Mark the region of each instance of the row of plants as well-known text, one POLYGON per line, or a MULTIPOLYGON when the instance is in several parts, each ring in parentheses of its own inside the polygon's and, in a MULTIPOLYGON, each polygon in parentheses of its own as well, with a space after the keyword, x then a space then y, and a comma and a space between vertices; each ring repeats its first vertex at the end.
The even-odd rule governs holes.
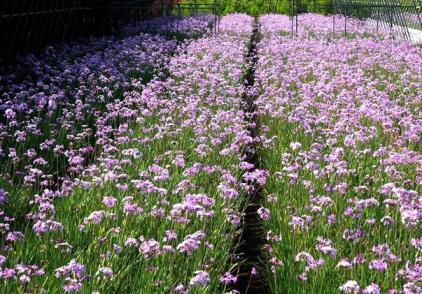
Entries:
POLYGON ((331 24, 322 16, 302 15, 302 29, 295 38, 289 37, 290 24, 286 16, 269 15, 259 18, 263 39, 258 45, 259 62, 256 69, 257 89, 261 94, 256 103, 261 119, 263 148, 261 152, 263 164, 270 172, 265 188, 266 200, 263 204, 268 211, 265 223, 268 245, 266 249, 270 257, 268 279, 272 293, 421 293, 422 241, 420 226, 422 218, 422 151, 421 147, 422 123, 421 113, 422 81, 422 49, 405 42, 366 38, 358 26, 351 28, 354 35, 327 42, 331 24))
MULTIPOLYGON (((176 33, 185 34, 183 43, 156 35, 135 32, 139 28, 128 27, 124 29, 131 36, 118 40, 111 38, 92 39, 89 43, 51 48, 42 57, 28 56, 18 67, 25 74, 17 75, 13 69, 2 76, 1 117, 1 237, 0 274, 2 292, 29 291, 46 291, 53 293, 82 291, 88 293, 95 291, 188 292, 187 288, 223 289, 230 280, 222 271, 226 266, 232 239, 221 239, 221 235, 234 233, 238 218, 237 177, 236 155, 246 137, 239 101, 242 89, 239 85, 244 69, 244 56, 252 27, 252 18, 242 15, 224 17, 221 23, 222 33, 217 37, 206 37, 193 41, 201 30, 206 36, 210 29, 209 18, 189 18, 176 33), (232 23, 239 27, 232 32, 232 23)), ((167 24, 153 30, 168 36, 170 19, 165 18, 167 24)))

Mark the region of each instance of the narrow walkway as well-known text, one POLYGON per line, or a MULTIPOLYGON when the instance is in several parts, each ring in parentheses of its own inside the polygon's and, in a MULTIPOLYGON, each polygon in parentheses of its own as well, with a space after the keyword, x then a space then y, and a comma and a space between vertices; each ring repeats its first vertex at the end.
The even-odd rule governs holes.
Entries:
MULTIPOLYGON (((262 249, 266 242, 265 233, 262 222, 258 214, 258 210, 261 206, 263 196, 262 187, 258 182, 244 179, 243 183, 254 188, 248 191, 245 196, 245 206, 241 229, 241 234, 237 243, 236 253, 240 255, 242 262, 239 269, 238 278, 238 282, 233 288, 241 293, 260 293, 264 294, 268 292, 267 284, 263 275, 267 266, 266 257, 262 249)), ((255 80, 255 67, 258 60, 258 56, 256 50, 256 45, 260 40, 260 36, 257 19, 255 21, 254 28, 249 47, 247 58, 249 66, 245 74, 245 80, 244 84, 245 92, 243 98, 245 102, 245 111, 249 123, 248 130, 249 134, 253 138, 253 142, 246 147, 244 153, 245 161, 255 166, 247 173, 257 173, 262 172, 261 159, 259 153, 260 145, 259 141, 260 123, 255 102, 258 94, 253 91, 255 80)))

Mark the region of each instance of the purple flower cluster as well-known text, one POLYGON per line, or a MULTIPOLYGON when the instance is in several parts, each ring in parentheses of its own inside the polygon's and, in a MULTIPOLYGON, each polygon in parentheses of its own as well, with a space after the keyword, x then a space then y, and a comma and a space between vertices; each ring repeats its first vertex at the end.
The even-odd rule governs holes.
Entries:
POLYGON ((299 14, 296 28, 296 20, 292 20, 289 16, 277 14, 271 14, 260 16, 260 22, 262 26, 262 33, 268 37, 275 34, 280 35, 292 34, 292 25, 295 34, 299 35, 300 37, 317 39, 338 38, 343 37, 346 30, 347 37, 358 38, 369 38, 385 39, 391 37, 400 37, 399 32, 394 33, 394 27, 392 30, 386 23, 377 25, 375 20, 371 19, 364 20, 348 17, 345 30, 345 21, 344 16, 338 14, 325 16, 313 13, 308 13, 304 14, 299 14))
MULTIPOLYGON (((0 154, 1 172, 4 181, 26 187, 29 193, 35 190, 36 194, 28 200, 19 199, 15 197, 13 201, 18 202, 20 206, 31 207, 33 211, 26 216, 31 220, 34 232, 38 235, 56 231, 62 231, 63 225, 54 219, 56 213, 54 199, 68 196, 78 181, 78 176, 85 173, 91 173, 94 166, 86 167, 94 154, 109 147, 108 138, 123 131, 125 124, 120 125, 119 131, 114 131, 112 125, 128 119, 136 114, 128 107, 131 101, 126 101, 122 95, 123 91, 142 90, 143 84, 156 74, 161 75, 161 68, 169 62, 169 55, 175 50, 177 42, 163 37, 144 34, 137 31, 136 34, 119 40, 113 37, 93 39, 86 43, 47 49, 46 53, 38 57, 29 55, 13 69, 6 69, 4 74, 0 77, 0 154), (16 72, 22 72, 22 76, 17 76, 16 72)), ((8 198, 8 192, 0 188, 0 204, 4 204, 8 198)), ((9 232, 7 242, 17 239, 19 232, 9 232)), ((4 224, 7 232, 9 224, 4 224)), ((9 217, 8 223, 13 222, 9 217)))
POLYGON ((5 203, 6 201, 7 203, 8 194, 5 190, 0 188, 0 205, 5 203))
POLYGON ((154 18, 153 19, 140 22, 135 25, 132 24, 123 28, 122 31, 125 34, 132 34, 141 31, 145 31, 151 33, 172 34, 176 37, 182 35, 187 38, 191 38, 200 37, 211 33, 211 30, 214 25, 216 20, 215 16, 208 14, 195 14, 197 15, 180 17, 178 16, 166 16, 154 18))
MULTIPOLYGON (((137 272, 134 282, 123 285, 129 292, 186 293, 192 288, 235 283, 237 278, 227 275, 220 281, 236 229, 239 221, 241 178, 241 153, 250 138, 242 102, 243 88, 242 80, 247 64, 245 57, 254 19, 241 13, 223 17, 218 35, 210 35, 210 17, 199 16, 180 20, 180 31, 175 30, 169 19, 155 20, 123 29, 126 38, 120 40, 113 38, 92 39, 90 45, 76 44, 71 47, 49 49, 50 54, 39 58, 30 57, 22 64, 30 73, 22 79, 11 72, 0 80, 3 94, 0 98, 0 141, 3 148, 1 160, 5 160, 10 181, 23 182, 28 195, 26 221, 30 223, 30 229, 12 230, 14 220, 2 212, 2 229, 6 234, 5 250, 9 267, 26 259, 36 260, 45 271, 45 276, 26 283, 28 288, 70 292, 96 290, 107 293, 114 281, 131 278, 137 272), (177 36, 176 32, 182 32, 187 40, 180 42, 158 35, 139 33, 140 29, 148 26, 163 35, 177 36)), ((17 278, 15 266, 9 269, 2 267, 3 277, 17 278)), ((252 181, 265 181, 265 172, 250 175, 252 181)), ((11 199, 5 186, 2 196, 9 203, 11 199)), ((12 292, 16 290, 16 284, 7 283, 5 287, 12 292)))
POLYGON ((73 293, 79 291, 83 286, 82 282, 85 277, 86 267, 82 264, 79 263, 75 260, 71 260, 68 264, 57 269, 56 269, 54 274, 56 278, 65 278, 65 284, 63 288, 66 293, 73 293))
MULTIPOLYGON (((347 23, 354 38, 339 38, 326 42, 332 35, 332 16, 307 14, 299 16, 299 35, 293 38, 282 32, 290 32, 291 22, 286 15, 263 15, 259 20, 264 37, 258 45, 259 59, 256 72, 257 86, 261 92, 256 104, 267 132, 263 142, 267 142, 266 161, 272 163, 267 180, 269 186, 267 206, 272 217, 265 223, 268 229, 283 236, 283 243, 273 241, 269 251, 273 257, 283 259, 284 267, 273 267, 275 282, 288 278, 282 274, 296 272, 300 280, 291 284, 292 289, 307 291, 323 286, 349 293, 420 293, 421 260, 417 249, 422 218, 422 202, 420 186, 422 182, 422 155, 420 149, 422 130, 420 107, 422 95, 422 50, 406 42, 367 37, 365 23, 352 19, 347 23), (294 248, 293 256, 286 253, 285 248, 294 248), (306 261, 305 272, 300 261, 306 261), (281 225, 279 219, 287 221, 281 225)), ((282 291, 279 285, 273 282, 275 292, 282 291)))

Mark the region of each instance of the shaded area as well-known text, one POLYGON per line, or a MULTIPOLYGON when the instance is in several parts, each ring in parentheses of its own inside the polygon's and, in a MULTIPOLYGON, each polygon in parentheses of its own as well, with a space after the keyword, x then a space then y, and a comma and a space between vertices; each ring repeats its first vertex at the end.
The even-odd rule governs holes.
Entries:
POLYGON ((9 46, 0 46, 0 61, 7 62, 13 62, 15 55, 43 49, 48 45, 70 41, 80 37, 84 38, 94 35, 103 35, 108 33, 114 28, 121 25, 141 20, 161 13, 168 5, 174 5, 173 1, 135 0, 75 0, 65 1, 47 0, 43 1, 25 0, 18 1, 12 0, 3 0, 0 4, 0 42, 9 46))

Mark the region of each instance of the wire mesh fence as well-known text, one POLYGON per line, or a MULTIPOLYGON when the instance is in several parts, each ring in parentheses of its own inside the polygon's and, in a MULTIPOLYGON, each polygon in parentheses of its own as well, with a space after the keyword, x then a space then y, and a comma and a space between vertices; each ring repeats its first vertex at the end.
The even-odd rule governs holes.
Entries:
MULTIPOLYGON (((215 34, 219 29, 219 22, 222 12, 221 6, 219 0, 206 0, 200 1, 195 0, 191 1, 177 1, 176 5, 172 6, 172 10, 171 13, 176 16, 177 20, 180 20, 183 16, 187 15, 202 14, 212 14, 214 17, 214 23, 213 25, 215 34)), ((176 21, 176 26, 178 26, 180 22, 176 21)))
POLYGON ((213 14, 215 18, 215 28, 217 29, 219 16, 227 12, 269 13, 280 13, 290 15, 292 19, 292 34, 297 33, 300 22, 298 15, 309 12, 340 15, 344 17, 343 34, 347 34, 348 22, 350 18, 366 19, 371 29, 403 39, 409 40, 414 30, 422 30, 422 0, 265 0, 261 1, 243 0, 132 0, 42 0, 1 0, 0 5, 0 62, 13 60, 14 56, 43 48, 47 45, 63 42, 68 42, 76 38, 104 34, 113 28, 127 23, 151 17, 157 14, 180 17, 184 15, 203 13, 213 14))
MULTIPOLYGON (((291 35, 297 34, 300 23, 300 16, 302 13, 323 11, 331 13, 333 17, 333 36, 340 33, 346 36, 348 35, 348 28, 351 22, 355 19, 365 20, 368 33, 375 33, 397 39, 413 41, 415 37, 420 38, 422 35, 422 0, 333 0, 331 4, 318 2, 313 3, 308 1, 304 2, 301 0, 289 0, 289 10, 287 13, 291 18, 291 35), (341 20, 342 26, 338 25, 341 20)), ((274 12, 279 13, 276 9, 274 12)))
POLYGON ((347 20, 349 17, 353 17, 361 19, 366 19, 370 29, 374 30, 378 33, 388 34, 393 37, 401 39, 410 40, 411 38, 411 30, 422 30, 421 4, 421 0, 334 0, 333 5, 333 10, 338 13, 344 16, 345 20, 344 33, 347 34, 347 20))
POLYGON ((76 38, 107 33, 113 27, 125 23, 138 20, 153 15, 153 0, 30 0, 1 0, 0 5, 0 61, 11 61, 16 54, 23 54, 27 52, 44 48, 46 45, 61 42, 67 42, 76 38))

